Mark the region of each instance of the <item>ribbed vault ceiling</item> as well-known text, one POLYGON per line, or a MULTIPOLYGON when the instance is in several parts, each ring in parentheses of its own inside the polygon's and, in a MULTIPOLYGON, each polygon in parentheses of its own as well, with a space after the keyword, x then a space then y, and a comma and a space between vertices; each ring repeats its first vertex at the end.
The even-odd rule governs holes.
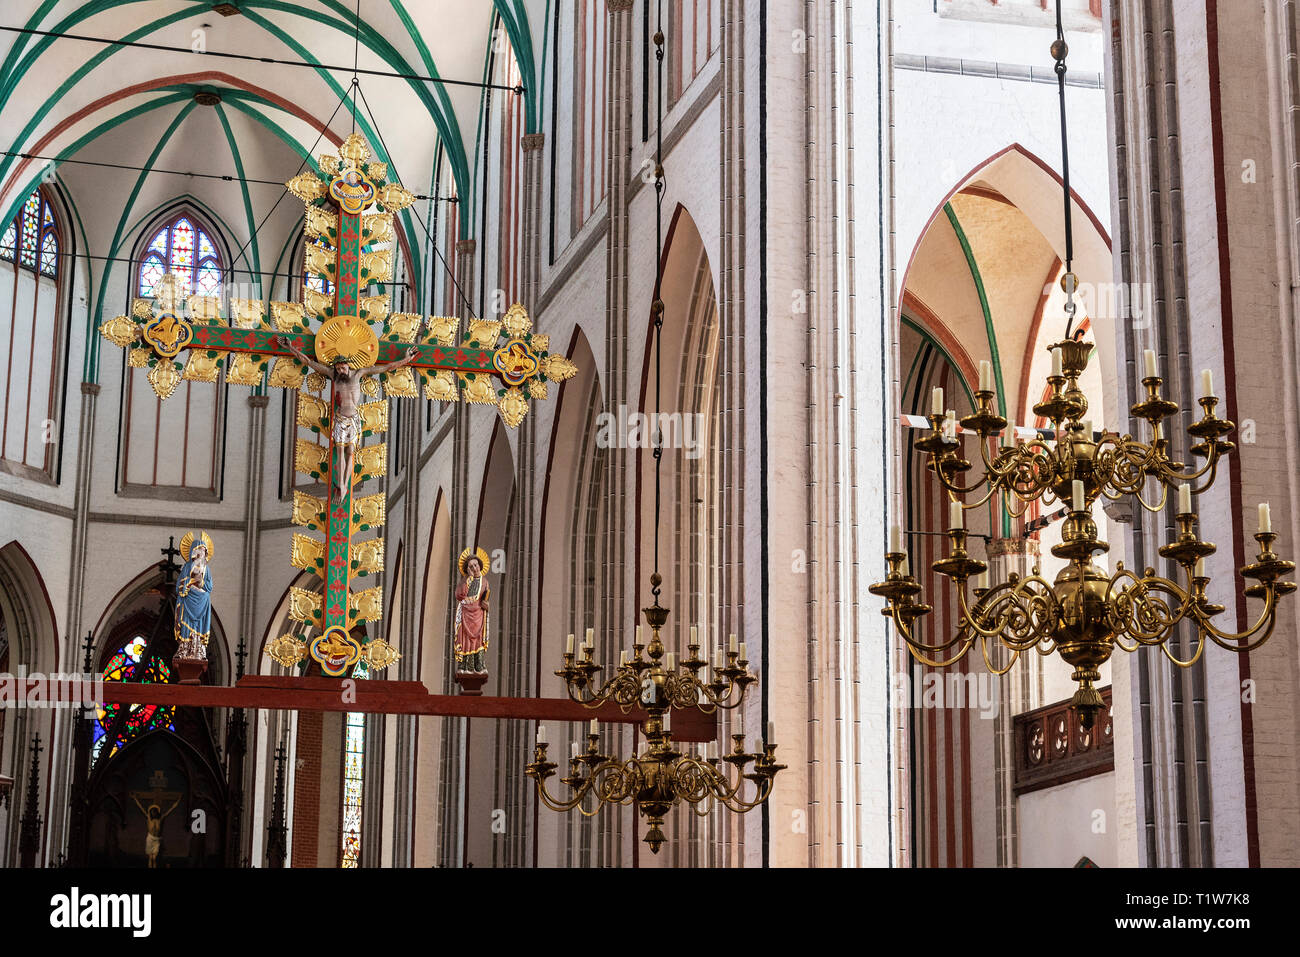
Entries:
MULTIPOLYGON (((355 0, 237 0, 238 15, 224 16, 205 0, 7 0, 0 21, 5 26, 193 48, 312 63, 313 68, 107 45, 60 38, 0 32, 0 141, 4 149, 69 160, 90 160, 283 183, 310 154, 317 155, 353 130, 351 101, 336 109, 350 88, 354 51, 360 68, 473 81, 499 78, 502 53, 513 50, 519 62, 530 129, 536 129, 548 0, 360 0, 360 37, 354 31, 355 0), (217 106, 195 102, 199 92, 217 93, 217 106)), ((281 202, 250 243, 250 238, 284 191, 276 186, 60 163, 56 174, 94 254, 128 256, 130 236, 140 221, 184 197, 218 221, 235 246, 248 246, 233 267, 270 273, 295 234, 302 207, 291 199, 281 202)), ((484 89, 362 74, 356 125, 409 190, 432 194, 435 158, 441 145, 452 180, 438 183, 440 194, 457 193, 472 208, 484 89)), ((0 156, 0 214, 9 219, 49 164, 13 156, 0 156)), ((92 262, 92 301, 102 284, 103 269, 126 268, 121 264, 92 262)), ((416 253, 424 238, 408 212, 404 225, 416 253)))

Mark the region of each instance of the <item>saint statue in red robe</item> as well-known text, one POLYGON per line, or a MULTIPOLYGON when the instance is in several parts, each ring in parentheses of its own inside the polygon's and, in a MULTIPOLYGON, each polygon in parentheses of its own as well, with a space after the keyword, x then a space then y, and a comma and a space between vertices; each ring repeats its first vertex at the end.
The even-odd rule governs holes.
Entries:
POLYGON ((466 548, 459 557, 458 567, 463 578, 455 593, 457 604, 455 612, 453 646, 456 662, 456 672, 486 674, 485 653, 489 644, 489 603, 490 591, 485 580, 485 570, 488 565, 488 556, 482 548, 473 550, 466 548))

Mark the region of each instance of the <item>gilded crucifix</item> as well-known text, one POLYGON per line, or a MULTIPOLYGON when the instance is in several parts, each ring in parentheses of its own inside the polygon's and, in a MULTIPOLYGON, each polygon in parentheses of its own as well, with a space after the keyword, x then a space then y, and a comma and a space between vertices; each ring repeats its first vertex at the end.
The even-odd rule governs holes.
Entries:
POLYGON ((344 675, 363 655, 372 669, 384 668, 400 655, 380 638, 362 645, 352 634, 356 625, 382 617, 381 588, 351 589, 352 579, 383 570, 383 538, 355 538, 385 524, 386 506, 383 493, 355 497, 355 488, 386 473, 386 444, 363 439, 387 430, 387 402, 377 399, 381 387, 389 397, 418 397, 417 375, 427 399, 495 404, 507 425, 514 428, 528 412, 529 400, 547 398, 547 380, 562 382, 577 372, 564 356, 549 353, 549 337, 532 332, 532 323, 522 305, 512 305, 500 320, 470 319, 463 333, 457 318, 390 312, 390 293, 368 294, 372 287, 393 281, 394 214, 411 205, 415 196, 388 177, 387 163, 373 162, 363 137, 353 133, 335 155, 320 156, 317 172, 305 170, 285 185, 305 205, 306 271, 329 284, 330 294, 305 287, 302 302, 269 302, 269 316, 261 300, 232 299, 229 322, 221 317, 219 298, 185 295, 174 275, 159 281, 153 300, 135 299, 131 317, 118 316, 101 325, 101 335, 128 350, 129 365, 149 368, 148 379, 160 398, 169 398, 181 380, 216 382, 224 364, 226 383, 299 389, 297 422, 321 438, 296 441, 295 469, 325 484, 326 499, 294 491, 293 522, 325 538, 294 534, 290 563, 322 577, 323 594, 292 587, 289 616, 320 631, 310 642, 288 634, 273 641, 266 652, 287 667, 311 656, 328 676, 344 675), (327 382, 332 384, 330 401, 318 397, 327 382))

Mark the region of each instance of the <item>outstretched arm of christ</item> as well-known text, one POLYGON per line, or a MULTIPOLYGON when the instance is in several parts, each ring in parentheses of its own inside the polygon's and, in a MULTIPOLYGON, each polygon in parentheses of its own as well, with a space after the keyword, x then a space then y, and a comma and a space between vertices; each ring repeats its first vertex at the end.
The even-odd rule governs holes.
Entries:
POLYGON ((414 347, 410 347, 403 358, 384 364, 378 364, 365 371, 369 373, 381 374, 408 365, 418 358, 418 350, 414 347))
POLYGON ((330 367, 312 358, 306 354, 292 341, 284 337, 277 337, 277 341, 282 344, 301 362, 316 372, 328 376, 332 375, 333 371, 330 367))

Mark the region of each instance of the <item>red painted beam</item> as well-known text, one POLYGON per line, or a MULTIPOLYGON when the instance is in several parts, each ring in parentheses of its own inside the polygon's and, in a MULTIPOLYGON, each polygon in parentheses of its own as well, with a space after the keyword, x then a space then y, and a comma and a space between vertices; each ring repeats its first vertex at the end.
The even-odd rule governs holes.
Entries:
MULTIPOLYGON (((420 681, 355 681, 353 690, 345 688, 340 678, 245 675, 234 687, 104 681, 98 685, 56 682, 30 676, 23 687, 13 689, 8 702, 70 702, 87 700, 82 694, 96 697, 113 703, 278 710, 329 711, 570 722, 588 721, 594 717, 604 723, 641 723, 646 715, 639 709, 626 713, 611 703, 592 710, 566 698, 522 698, 430 694, 420 681)), ((716 717, 693 710, 673 713, 673 739, 685 742, 705 742, 717 738, 716 717)))

